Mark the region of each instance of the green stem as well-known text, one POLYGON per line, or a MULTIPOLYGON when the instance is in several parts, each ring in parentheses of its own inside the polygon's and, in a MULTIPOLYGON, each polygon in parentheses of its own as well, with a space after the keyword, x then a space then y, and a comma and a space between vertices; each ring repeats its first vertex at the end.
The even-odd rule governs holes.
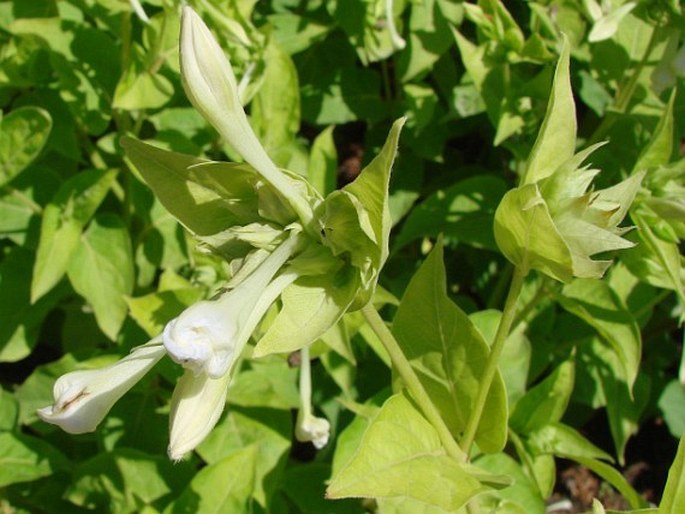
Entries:
POLYGON ((462 462, 467 461, 467 456, 454 439, 449 429, 421 383, 413 368, 403 353, 397 341, 373 305, 369 303, 360 311, 371 328, 376 334, 388 353, 393 365, 405 383, 410 393, 426 418, 435 429, 447 454, 456 460, 462 462))
POLYGON ((527 273, 527 268, 516 267, 514 272, 502 315, 479 386, 479 388, 474 407, 468 420, 460 446, 468 455, 474 442, 476 434, 482 415, 490 388, 497 370, 500 356, 504 347, 505 342, 509 334, 515 317, 517 301, 520 295, 525 277, 527 273))

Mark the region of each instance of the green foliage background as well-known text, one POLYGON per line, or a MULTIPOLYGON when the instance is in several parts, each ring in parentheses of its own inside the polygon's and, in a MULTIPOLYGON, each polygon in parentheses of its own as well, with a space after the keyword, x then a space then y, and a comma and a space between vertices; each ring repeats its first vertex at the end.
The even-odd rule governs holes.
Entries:
MULTIPOLYGON (((555 484, 555 456, 581 462, 616 488, 635 510, 645 503, 608 462, 624 467, 627 444, 645 422, 662 417, 675 442, 685 431, 681 322, 685 297, 681 241, 685 233, 685 162, 681 157, 683 63, 678 61, 685 23, 677 1, 641 0, 613 26, 620 1, 602 3, 608 10, 595 20, 587 3, 561 0, 470 3, 444 0, 395 1, 390 25, 385 1, 199 0, 189 2, 207 22, 231 59, 255 131, 276 164, 304 175, 325 195, 346 182, 338 167, 353 171, 378 153, 395 118, 408 116, 391 182, 392 248, 374 302, 393 323, 393 332, 409 360, 425 373, 426 387, 455 435, 463 431, 462 413, 451 404, 454 395, 462 406, 472 402, 513 270, 498 250, 492 230, 495 208, 523 172, 545 113, 563 32, 571 44, 571 80, 577 108, 578 141, 559 140, 572 151, 607 140, 591 157, 599 189, 644 169, 648 172, 630 213, 635 247, 621 252, 604 280, 577 279, 563 285, 541 275, 530 275, 486 412, 476 440, 484 454, 473 461, 479 468, 516 478, 514 487, 496 483, 484 503, 503 512, 540 513, 555 484), (614 446, 599 448, 580 432, 601 408, 614 446), (412 316, 424 309, 434 326, 418 326, 412 316), (445 329, 467 334, 459 343, 442 339, 445 329), (589 42, 593 30, 607 37, 589 42), (392 24, 405 42, 393 39, 392 24)), ((412 481, 394 467, 381 468, 394 437, 416 452, 435 452, 439 446, 425 419, 397 392, 400 386, 376 337, 358 313, 351 313, 314 345, 314 402, 333 424, 333 442, 321 452, 293 443, 292 410, 298 406, 297 370, 284 355, 244 361, 229 390, 229 408, 211 435, 190 459, 175 465, 166 458, 168 403, 179 371, 166 360, 119 402, 96 433, 72 437, 38 420, 35 410, 51 403, 53 381, 66 371, 104 366, 159 332, 167 321, 225 281, 231 270, 200 250, 124 159, 119 137, 130 134, 165 149, 222 160, 240 159, 189 105, 180 84, 178 62, 179 4, 171 0, 149 0, 142 4, 151 20, 144 22, 127 2, 116 0, 1 0, 0 5, 0 449, 0 504, 10 512, 205 512, 350 513, 455 512, 460 500, 424 494, 432 484, 458 489, 473 476, 460 476, 446 456, 435 477, 435 462, 417 463, 412 481), (330 496, 381 496, 375 503, 323 499, 331 475, 330 496)), ((661 512, 677 512, 684 493, 674 485, 684 457, 679 454, 661 512)))

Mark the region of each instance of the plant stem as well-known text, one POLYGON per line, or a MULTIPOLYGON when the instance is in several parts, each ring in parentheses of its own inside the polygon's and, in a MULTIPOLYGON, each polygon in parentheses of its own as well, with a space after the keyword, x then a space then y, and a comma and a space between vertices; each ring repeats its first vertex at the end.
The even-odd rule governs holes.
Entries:
POLYGON ((501 354, 506 340, 510 332, 515 316, 517 301, 520 295, 524 279, 527 274, 527 269, 522 267, 516 267, 513 274, 511 283, 502 314, 486 366, 480 381, 479 388, 474 407, 468 420, 460 446, 468 456, 472 447, 485 405, 490 388, 498 367, 499 358, 501 354))
POLYGON ((435 429, 447 454, 456 460, 462 462, 467 461, 467 456, 454 439, 449 429, 421 383, 413 368, 403 353, 397 341, 373 305, 369 303, 360 311, 371 328, 376 334, 388 353, 393 365, 404 381, 410 393, 427 419, 435 429))

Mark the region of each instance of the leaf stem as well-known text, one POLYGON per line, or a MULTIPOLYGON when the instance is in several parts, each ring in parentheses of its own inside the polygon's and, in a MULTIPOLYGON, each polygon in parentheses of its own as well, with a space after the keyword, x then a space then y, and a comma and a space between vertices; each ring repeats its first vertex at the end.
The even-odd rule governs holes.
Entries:
POLYGON ((497 370, 499 359, 515 318, 516 305, 522 289, 523 283, 528 271, 526 267, 516 267, 513 274, 511 283, 502 314, 483 375, 480 381, 479 388, 475 403, 464 432, 460 446, 468 455, 474 442, 476 434, 482 415, 490 388, 497 370))
POLYGON ((421 383, 413 368, 402 351, 397 341, 373 305, 369 303, 360 311, 371 328, 376 334, 388 353, 393 365, 404 381, 410 393, 427 419, 434 427, 448 455, 458 461, 463 462, 467 461, 467 455, 460 447, 453 437, 449 429, 421 383))

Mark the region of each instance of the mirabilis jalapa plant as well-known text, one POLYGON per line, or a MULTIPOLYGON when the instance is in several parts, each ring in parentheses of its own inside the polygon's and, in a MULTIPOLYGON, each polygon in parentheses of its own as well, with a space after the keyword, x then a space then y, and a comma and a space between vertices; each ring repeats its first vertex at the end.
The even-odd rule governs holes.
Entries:
MULTIPOLYGON (((277 168, 253 133, 239 99, 237 84, 230 63, 207 27, 190 7, 183 7, 180 43, 181 74, 185 91, 192 104, 244 159, 246 163, 215 162, 160 149, 129 137, 121 141, 127 157, 172 215, 190 231, 203 247, 227 260, 233 273, 230 281, 213 298, 195 303, 166 325, 163 332, 104 370, 77 370, 59 378, 54 387, 54 405, 38 410, 42 419, 74 434, 94 431, 114 403, 166 354, 186 369, 171 399, 169 457, 179 459, 192 450, 210 433, 224 409, 228 387, 236 362, 263 316, 279 297, 282 303, 281 310, 254 348, 253 357, 305 348, 336 323, 346 311, 363 307, 372 296, 381 267, 387 257, 390 222, 387 195, 389 177, 404 119, 396 121, 382 150, 353 183, 323 198, 302 176, 277 168)), ((328 440, 328 421, 311 414, 309 376, 300 379, 305 384, 296 434, 299 439, 312 441, 319 448, 328 440)))

